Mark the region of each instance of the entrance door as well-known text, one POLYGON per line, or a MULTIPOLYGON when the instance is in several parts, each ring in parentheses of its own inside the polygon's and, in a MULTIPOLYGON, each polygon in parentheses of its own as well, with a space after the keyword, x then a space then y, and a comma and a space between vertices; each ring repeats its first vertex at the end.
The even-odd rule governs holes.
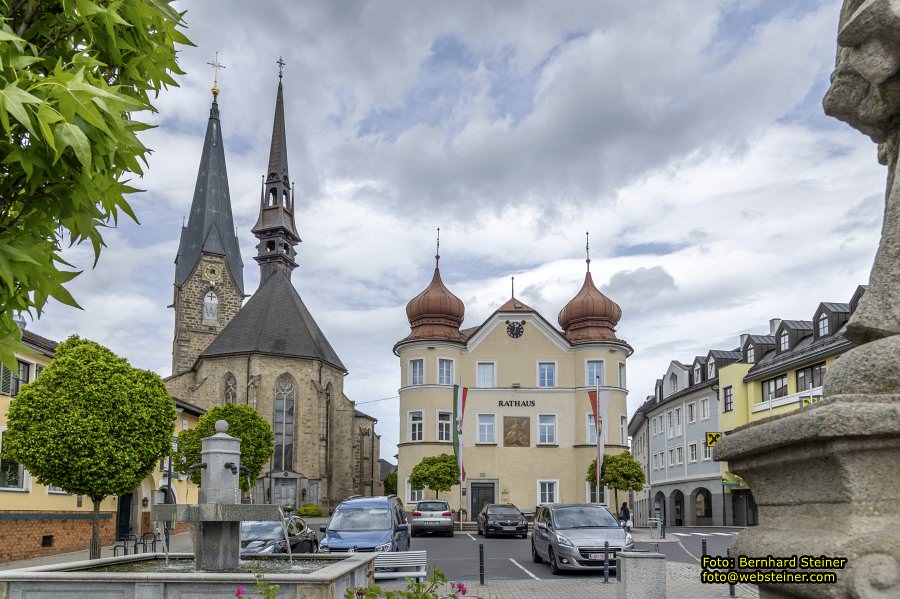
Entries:
POLYGON ((297 498, 296 489, 297 485, 295 479, 274 479, 274 491, 273 504, 282 506, 289 505, 295 508, 297 507, 296 496, 297 498))
POLYGON ((469 520, 475 520, 485 504, 495 503, 494 483, 479 483, 473 482, 470 487, 471 499, 471 511, 469 515, 469 520))
POLYGON ((118 501, 116 523, 116 539, 120 539, 125 535, 130 534, 131 530, 131 510, 133 494, 129 493, 119 497, 118 501))

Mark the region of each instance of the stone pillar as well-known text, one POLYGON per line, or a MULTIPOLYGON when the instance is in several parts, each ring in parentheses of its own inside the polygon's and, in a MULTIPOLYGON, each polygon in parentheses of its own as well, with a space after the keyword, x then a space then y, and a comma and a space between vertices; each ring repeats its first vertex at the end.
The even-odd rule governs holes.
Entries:
POLYGON ((666 560, 664 554, 649 552, 640 552, 622 551, 617 554, 616 565, 617 599, 666 599, 666 560))
MULTIPOLYGON (((202 509, 210 504, 216 504, 222 506, 240 504, 239 484, 240 448, 241 440, 227 435, 228 425, 223 419, 215 424, 217 434, 201 439, 202 448, 201 453, 202 461, 207 466, 202 470, 198 509, 202 509)), ((235 569, 239 567, 240 521, 217 521, 204 518, 191 523, 196 559, 197 570, 216 571, 235 569)))
POLYGON ((900 80, 900 0, 845 0, 840 18, 837 63, 824 104, 827 113, 847 122, 879 143, 879 159, 889 167, 884 227, 868 290, 842 334, 861 345, 841 356, 829 369, 824 385, 825 399, 804 409, 740 427, 718 442, 714 458, 729 461, 729 468, 750 483, 759 511, 759 526, 742 531, 735 540, 731 555, 788 557, 794 555, 848 557, 846 568, 837 570, 837 584, 759 584, 761 599, 802 597, 875 599, 900 597, 900 187, 896 176, 900 117, 900 96, 895 91, 900 80))

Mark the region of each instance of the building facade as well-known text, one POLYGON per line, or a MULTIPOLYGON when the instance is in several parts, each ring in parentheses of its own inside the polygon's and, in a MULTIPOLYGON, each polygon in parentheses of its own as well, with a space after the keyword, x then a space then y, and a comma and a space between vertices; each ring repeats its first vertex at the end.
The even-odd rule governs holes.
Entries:
POLYGON ((400 438, 398 460, 398 493, 409 502, 432 496, 430 491, 410 488, 409 471, 425 457, 453 452, 453 385, 468 388, 460 430, 465 481, 442 496, 456 509, 461 507, 471 520, 485 503, 510 502, 527 511, 543 503, 605 501, 605 493, 586 481, 587 469, 596 457, 597 434, 588 392, 600 388, 601 403, 606 402, 606 455, 627 451, 626 388, 626 361, 633 349, 614 334, 621 312, 618 306, 596 289, 588 269, 582 289, 559 313, 561 330, 519 299, 512 297, 479 326, 460 330, 465 310, 462 302, 445 287, 437 265, 430 285, 407 305, 411 333, 395 345, 394 352, 400 359, 400 438))
POLYGON ((300 238, 295 220, 295 197, 288 169, 283 84, 279 76, 271 146, 258 204, 258 219, 251 231, 258 241, 256 260, 260 270, 260 285, 245 304, 241 256, 234 231, 216 89, 214 95, 190 215, 182 234, 176 261, 173 374, 165 381, 172 397, 205 410, 228 402, 252 406, 273 426, 276 452, 253 489, 254 501, 287 505, 314 504, 327 511, 348 495, 374 493, 378 479, 379 436, 375 432, 375 419, 357 410, 342 389, 347 370, 291 282, 300 238))
POLYGON ((629 498, 632 519, 634 527, 645 527, 649 525, 648 518, 652 517, 652 510, 650 506, 650 430, 647 412, 652 405, 654 397, 649 395, 647 400, 637 409, 628 424, 628 433, 631 438, 631 453, 635 460, 639 464, 644 475, 645 482, 641 490, 630 492, 629 498))

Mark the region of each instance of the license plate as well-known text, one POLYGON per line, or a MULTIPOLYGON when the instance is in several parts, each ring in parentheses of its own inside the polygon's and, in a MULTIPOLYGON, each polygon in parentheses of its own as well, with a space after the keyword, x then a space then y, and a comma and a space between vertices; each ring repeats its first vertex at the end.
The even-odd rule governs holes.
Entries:
MULTIPOLYGON (((601 562, 604 558, 604 554, 602 553, 589 553, 588 555, 588 559, 591 560, 601 560, 601 562)), ((611 553, 610 555, 610 559, 612 559, 611 553)))
POLYGON ((513 526, 503 526, 502 529, 504 531, 514 531, 517 529, 513 526))
POLYGON ((439 522, 434 520, 430 520, 425 522, 425 524, 429 526, 435 526, 439 525, 439 522))

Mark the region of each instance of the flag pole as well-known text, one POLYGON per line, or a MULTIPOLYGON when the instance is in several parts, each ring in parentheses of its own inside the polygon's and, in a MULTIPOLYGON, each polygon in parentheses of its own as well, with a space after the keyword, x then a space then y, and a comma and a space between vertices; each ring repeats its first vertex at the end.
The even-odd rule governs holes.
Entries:
POLYGON ((597 447, 596 452, 595 479, 595 495, 596 503, 601 503, 600 498, 600 487, 599 483, 600 479, 600 468, 601 468, 599 447, 600 439, 600 429, 599 425, 600 409, 599 405, 600 397, 599 393, 600 379, 599 375, 595 375, 595 383, 596 403, 597 407, 595 415, 595 439, 597 447))

